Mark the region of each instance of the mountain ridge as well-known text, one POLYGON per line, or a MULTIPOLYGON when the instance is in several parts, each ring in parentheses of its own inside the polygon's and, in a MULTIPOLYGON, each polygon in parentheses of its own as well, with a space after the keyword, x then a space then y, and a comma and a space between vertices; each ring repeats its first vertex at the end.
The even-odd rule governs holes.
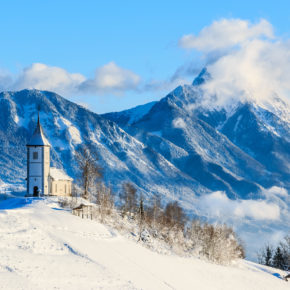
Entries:
POLYGON ((246 103, 238 103, 230 113, 221 108, 207 110, 199 105, 202 99, 202 85, 209 77, 206 71, 202 71, 192 84, 179 86, 158 102, 153 102, 120 112, 99 115, 71 102, 52 92, 33 90, 25 90, 17 92, 1 92, 0 97, 1 106, 0 129, 0 145, 3 149, 0 155, 0 161, 6 170, 0 177, 6 183, 14 179, 14 176, 21 176, 23 182, 25 175, 25 151, 23 145, 12 157, 5 148, 28 138, 33 130, 36 105, 40 105, 40 113, 44 128, 53 145, 52 156, 52 164, 59 167, 64 166, 72 177, 77 177, 77 164, 72 161, 74 152, 81 143, 93 143, 100 154, 102 164, 107 170, 105 177, 107 182, 117 184, 116 189, 120 189, 120 183, 125 180, 132 181, 140 191, 149 196, 160 191, 171 198, 192 201, 198 195, 214 191, 225 191, 230 198, 259 198, 261 189, 265 187, 280 186, 289 189, 289 153, 287 149, 290 140, 287 124, 276 115, 254 104, 246 103), (251 141, 256 133, 259 140, 266 140, 270 145, 264 148, 264 152, 259 153, 263 145, 254 147, 251 141), (13 171, 9 159, 14 159, 17 169, 13 171), (254 135, 249 135, 254 123, 256 130, 254 135), (263 154, 267 150, 272 154, 263 159, 263 154), (271 149, 280 150, 281 156, 271 149), (247 124, 244 120, 251 120, 247 124), (137 161, 141 158, 143 163, 137 161), (280 169, 279 164, 283 165, 280 169))

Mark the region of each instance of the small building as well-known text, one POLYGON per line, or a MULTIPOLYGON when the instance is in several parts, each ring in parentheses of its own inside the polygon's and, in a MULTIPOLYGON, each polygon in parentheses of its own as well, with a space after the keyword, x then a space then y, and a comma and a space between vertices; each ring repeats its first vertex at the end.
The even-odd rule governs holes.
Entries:
POLYGON ((52 195, 63 196, 67 196, 71 195, 72 189, 72 183, 73 179, 68 176, 63 170, 52 167, 50 167, 50 150, 51 146, 49 142, 45 136, 40 122, 39 113, 38 116, 37 126, 30 140, 27 145, 27 195, 34 196, 52 195))
POLYGON ((93 219, 93 212, 94 207, 92 205, 86 204, 80 204, 79 206, 74 208, 72 211, 73 215, 74 215, 78 216, 82 218, 93 219))

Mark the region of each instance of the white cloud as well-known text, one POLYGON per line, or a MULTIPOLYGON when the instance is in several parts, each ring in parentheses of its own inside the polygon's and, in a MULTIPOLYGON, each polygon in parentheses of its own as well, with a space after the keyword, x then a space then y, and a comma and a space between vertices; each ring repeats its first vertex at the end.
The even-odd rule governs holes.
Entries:
POLYGON ((75 92, 80 84, 85 81, 85 77, 83 75, 75 73, 75 74, 70 73, 63 69, 58 67, 50 66, 40 63, 35 63, 30 66, 26 68, 21 72, 16 81, 13 85, 13 88, 17 90, 24 89, 31 89, 48 90, 56 92, 62 94, 69 94, 75 92))
POLYGON ((202 51, 212 51, 227 48, 239 44, 243 43, 248 40, 253 39, 260 37, 264 37, 273 38, 273 29, 271 24, 267 21, 263 19, 257 24, 252 24, 248 21, 239 19, 222 19, 214 22, 209 26, 202 29, 198 36, 192 35, 192 34, 183 36, 180 40, 179 43, 181 47, 189 49, 196 49, 202 51))
POLYGON ((264 195, 269 198, 270 197, 277 196, 284 197, 288 197, 288 191, 284 188, 276 186, 274 186, 268 189, 264 189, 263 192, 264 195))
POLYGON ((202 51, 204 63, 211 77, 202 87, 204 93, 203 106, 224 106, 231 105, 238 101, 254 101, 271 110, 270 105, 277 95, 286 102, 289 102, 290 90, 290 40, 282 40, 275 37, 273 33, 273 29, 270 23, 263 19, 259 23, 253 24, 248 21, 237 19, 223 20, 215 22, 211 25, 203 29, 198 36, 189 35, 183 37, 180 41, 181 46, 185 48, 189 48, 202 51))
POLYGON ((30 66, 25 68, 17 75, 13 75, 6 72, 0 72, 0 89, 5 90, 38 89, 41 90, 47 90, 55 92, 65 96, 72 95, 98 94, 109 93, 121 95, 124 91, 137 89, 140 82, 140 77, 131 71, 117 66, 113 61, 97 69, 94 78, 90 79, 79 73, 71 73, 62 68, 39 63, 34 63, 30 66))
POLYGON ((113 62, 111 62, 98 69, 97 68, 94 79, 90 79, 82 83, 80 87, 82 89, 94 92, 95 91, 102 91, 104 92, 109 91, 113 91, 117 92, 132 89, 136 89, 140 82, 141 78, 130 70, 124 69, 118 66, 113 62))
POLYGON ((202 212, 207 214, 213 217, 226 217, 247 218, 251 218, 257 220, 280 220, 280 209, 278 205, 272 202, 269 202, 265 200, 230 200, 224 192, 217 191, 207 195, 202 196, 199 201, 199 206, 202 212))
POLYGON ((172 123, 173 125, 173 127, 178 128, 186 128, 186 125, 183 119, 181 118, 178 118, 174 119, 172 123))

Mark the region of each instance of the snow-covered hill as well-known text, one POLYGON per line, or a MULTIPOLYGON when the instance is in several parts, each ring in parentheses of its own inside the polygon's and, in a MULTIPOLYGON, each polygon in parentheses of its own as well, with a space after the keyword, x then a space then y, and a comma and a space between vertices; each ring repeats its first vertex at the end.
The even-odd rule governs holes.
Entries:
POLYGON ((89 143, 98 151, 106 182, 111 185, 117 194, 124 181, 131 181, 137 188, 139 193, 143 193, 146 202, 150 201, 152 196, 159 193, 165 203, 177 199, 190 215, 198 215, 214 221, 226 222, 232 225, 246 243, 247 254, 254 258, 256 250, 266 242, 275 243, 290 231, 290 182, 290 139, 289 106, 277 97, 269 104, 263 104, 247 102, 236 102, 227 107, 215 106, 214 99, 211 107, 203 105, 204 95, 201 86, 209 76, 204 72, 190 85, 179 86, 160 101, 151 103, 121 112, 98 115, 51 92, 32 90, 0 93, 0 187, 25 186, 26 170, 26 144, 34 129, 37 116, 37 107, 40 106, 40 118, 45 132, 52 146, 52 162, 54 166, 63 167, 71 177, 77 178, 79 171, 73 154, 81 144, 89 143), (263 239, 257 239, 257 235, 263 239))
POLYGON ((88 220, 77 217, 58 207, 55 199, 27 199, 19 197, 0 202, 0 230, 1 234, 0 245, 0 289, 79 289, 180 289, 251 290, 270 290, 289 289, 289 284, 275 276, 286 274, 282 271, 261 266, 251 262, 240 260, 230 266, 220 266, 195 258, 183 258, 173 255, 162 255, 151 251, 140 244, 121 236, 116 232, 95 221, 88 220))

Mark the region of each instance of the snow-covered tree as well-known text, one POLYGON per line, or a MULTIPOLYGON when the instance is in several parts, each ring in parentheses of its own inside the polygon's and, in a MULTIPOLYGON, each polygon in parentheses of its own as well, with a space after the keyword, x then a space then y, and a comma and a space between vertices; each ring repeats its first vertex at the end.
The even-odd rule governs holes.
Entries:
POLYGON ((91 190, 94 185, 99 178, 102 177, 102 168, 99 166, 98 161, 99 160, 97 152, 91 147, 87 145, 81 145, 75 152, 75 156, 80 170, 80 174, 79 178, 80 180, 80 184, 83 190, 83 192, 82 197, 88 199, 91 190))
POLYGON ((132 214, 136 213, 137 207, 138 209, 137 202, 137 190, 134 186, 134 185, 128 182, 123 184, 123 189, 121 194, 120 197, 122 205, 122 209, 123 215, 128 214, 132 214))

